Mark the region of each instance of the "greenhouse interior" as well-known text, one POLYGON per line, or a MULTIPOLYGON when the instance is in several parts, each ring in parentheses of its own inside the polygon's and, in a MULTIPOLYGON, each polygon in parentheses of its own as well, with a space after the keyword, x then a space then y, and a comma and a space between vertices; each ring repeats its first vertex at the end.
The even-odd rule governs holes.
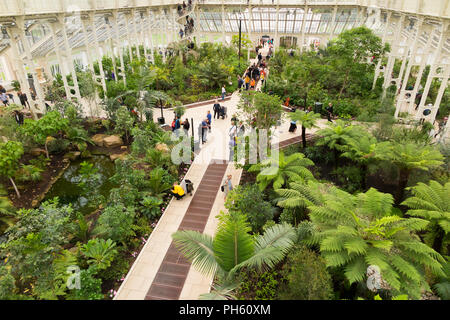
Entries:
POLYGON ((0 0, 0 300, 450 300, 450 138, 450 0, 6 0, 0 0))

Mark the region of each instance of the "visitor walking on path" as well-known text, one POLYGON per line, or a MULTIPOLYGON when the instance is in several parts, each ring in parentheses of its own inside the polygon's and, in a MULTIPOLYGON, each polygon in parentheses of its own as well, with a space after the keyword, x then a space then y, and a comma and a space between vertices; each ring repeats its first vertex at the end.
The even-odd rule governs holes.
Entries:
POLYGON ((29 109, 31 109, 27 97, 25 93, 22 93, 19 89, 18 94, 18 96, 22 106, 25 108, 27 105, 29 109))
POLYGON ((298 123, 294 120, 291 120, 290 125, 289 132, 291 133, 295 133, 297 129, 297 125, 295 124, 298 123))
POLYGON ((208 127, 210 133, 211 131, 212 116, 211 114, 209 110, 208 109, 207 113, 208 127))
POLYGON ((1 92, 0 99, 3 103, 5 106, 9 105, 9 102, 7 94, 3 92, 2 94, 1 92))
POLYGON ((247 91, 249 90, 250 80, 249 74, 247 73, 245 77, 245 90, 247 91))
POLYGON ((189 135, 190 124, 187 118, 186 118, 184 122, 183 123, 183 129, 186 136, 188 137, 189 135))
POLYGON ((331 102, 330 102, 328 107, 326 108, 327 114, 327 118, 329 122, 332 122, 331 118, 333 115, 333 106, 331 102))
POLYGON ((14 112, 15 119, 18 125, 23 125, 24 121, 24 117, 22 113, 20 111, 16 110, 14 112))
POLYGON ((232 177, 232 175, 228 175, 224 182, 222 186, 222 190, 224 193, 224 200, 226 201, 227 196, 230 191, 233 190, 233 186, 231 181, 232 177))
POLYGON ((225 119, 227 116, 227 107, 225 106, 221 106, 220 111, 220 116, 223 118, 221 119, 225 119))
POLYGON ((222 87, 222 102, 225 98, 226 90, 224 84, 222 87))
POLYGON ((207 124, 208 119, 204 119, 201 124, 202 128, 202 144, 206 143, 207 139, 207 134, 208 126, 208 122, 207 124))
POLYGON ((214 119, 216 119, 216 115, 217 115, 217 119, 219 119, 220 115, 220 111, 221 107, 220 104, 219 104, 217 99, 216 98, 215 103, 213 106, 214 115, 214 119))
POLYGON ((182 187, 176 182, 174 182, 173 186, 173 190, 170 190, 170 194, 176 197, 176 200, 179 200, 185 196, 185 193, 182 187))
POLYGON ((242 80, 241 76, 238 76, 238 89, 240 93, 242 90, 242 88, 244 84, 243 78, 242 80))

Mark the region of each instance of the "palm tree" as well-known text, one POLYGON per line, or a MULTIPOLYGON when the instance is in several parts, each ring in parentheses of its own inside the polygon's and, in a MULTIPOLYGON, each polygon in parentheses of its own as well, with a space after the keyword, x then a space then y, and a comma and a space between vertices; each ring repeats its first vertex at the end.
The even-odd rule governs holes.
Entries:
POLYGON ((259 172, 257 179, 261 191, 265 190, 272 182, 274 190, 281 188, 289 181, 302 181, 314 179, 313 175, 306 167, 314 165, 312 161, 304 156, 302 153, 296 153, 286 157, 280 150, 278 159, 272 157, 260 163, 251 166, 248 172, 259 172))
POLYGON ((435 181, 430 181, 428 185, 424 183, 420 182, 416 186, 409 188, 414 195, 406 200, 401 204, 409 207, 411 209, 406 213, 411 216, 417 216, 429 221, 428 232, 424 240, 433 247, 433 249, 446 255, 448 255, 448 249, 445 247, 449 244, 450 220, 450 181, 443 185, 435 181))
POLYGON ((374 153, 376 146, 377 140, 369 133, 355 139, 356 138, 347 138, 345 139, 347 146, 345 147, 346 151, 340 156, 348 158, 359 163, 361 168, 362 176, 362 186, 363 190, 366 190, 366 179, 369 162, 374 158, 374 153))
POLYGON ((417 144, 411 142, 403 143, 386 141, 378 144, 375 150, 375 157, 381 160, 386 160, 396 165, 399 169, 399 174, 398 187, 396 197, 396 203, 399 203, 403 200, 404 192, 408 182, 410 174, 413 170, 421 170, 428 171, 429 169, 441 166, 444 162, 442 161, 444 158, 440 151, 433 146, 417 144))
POLYGON ((334 123, 330 124, 328 128, 325 128, 318 131, 317 134, 321 138, 315 143, 319 146, 326 146, 334 152, 335 164, 336 168, 338 166, 338 162, 339 152, 345 151, 346 142, 349 138, 353 138, 357 139, 360 135, 361 136, 363 131, 361 127, 355 126, 347 123, 341 120, 338 120, 334 123))
POLYGON ((415 232, 426 229, 428 221, 417 218, 402 218, 396 215, 392 195, 381 193, 372 188, 365 193, 353 195, 336 188, 323 195, 321 204, 314 204, 308 205, 311 221, 318 227, 311 237, 303 241, 307 244, 319 246, 321 254, 329 267, 342 269, 350 284, 364 281, 368 267, 373 264, 380 269, 382 278, 386 284, 386 289, 391 289, 393 294, 406 294, 418 300, 423 289, 430 290, 425 277, 425 270, 429 270, 436 275, 443 275, 443 264, 446 260, 438 253, 420 241, 415 232))
POLYGON ((278 224, 267 229, 264 234, 255 236, 250 234, 251 229, 245 214, 239 212, 227 213, 222 212, 220 216, 217 231, 214 237, 199 232, 187 230, 177 232, 172 235, 175 245, 200 273, 208 276, 216 273, 220 289, 214 296, 219 299, 223 298, 223 290, 229 294, 238 284, 237 279, 239 271, 243 268, 255 268, 259 270, 273 267, 284 258, 289 249, 293 246, 296 235, 295 229, 287 224, 278 224))
POLYGON ((300 122, 300 123, 302 127, 302 138, 303 148, 306 148, 306 129, 310 129, 316 127, 317 127, 316 123, 319 118, 320 120, 321 115, 313 112, 307 112, 299 110, 296 111, 296 112, 289 115, 292 120, 300 122))

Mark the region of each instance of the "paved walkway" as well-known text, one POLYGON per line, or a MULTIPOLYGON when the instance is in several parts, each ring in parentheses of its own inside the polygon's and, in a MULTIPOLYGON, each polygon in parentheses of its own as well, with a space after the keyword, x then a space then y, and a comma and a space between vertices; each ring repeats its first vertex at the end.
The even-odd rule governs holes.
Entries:
MULTIPOLYGON (((115 300, 173 299, 188 300, 197 300, 200 294, 209 292, 213 280, 212 276, 206 277, 197 271, 181 256, 173 245, 171 235, 178 230, 195 230, 200 231, 213 236, 218 222, 216 217, 224 207, 223 193, 218 191, 226 175, 231 174, 233 186, 238 185, 242 174, 242 169, 236 169, 233 163, 218 165, 213 165, 212 160, 227 160, 229 155, 228 144, 229 140, 228 131, 231 125, 231 116, 236 112, 240 97, 239 92, 234 92, 230 100, 221 103, 227 107, 228 118, 222 119, 212 119, 212 132, 208 134, 206 144, 201 145, 201 149, 184 178, 193 181, 195 190, 192 197, 188 195, 179 201, 172 199, 130 270, 118 291, 115 300)), ((274 131, 279 138, 281 147, 300 141, 301 129, 294 133, 288 132, 290 122, 287 113, 283 113, 281 125, 274 131)), ((198 140, 198 125, 206 116, 208 110, 212 112, 213 104, 187 109, 181 120, 187 118, 194 121, 194 138, 198 140)), ((173 111, 163 111, 167 123, 171 123, 173 118, 173 111)), ((327 120, 320 120, 319 126, 324 127, 327 120)), ((155 122, 160 115, 160 112, 155 112, 154 117, 155 122)), ((312 129, 307 132, 312 135, 317 129, 312 129)))

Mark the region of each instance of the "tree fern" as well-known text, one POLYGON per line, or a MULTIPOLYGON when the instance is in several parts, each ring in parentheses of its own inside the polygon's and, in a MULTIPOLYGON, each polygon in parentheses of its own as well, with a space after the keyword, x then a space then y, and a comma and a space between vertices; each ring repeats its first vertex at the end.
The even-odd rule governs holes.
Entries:
POLYGON ((257 164, 251 166, 248 172, 258 172, 257 179, 261 191, 265 190, 269 185, 273 184, 274 189, 278 189, 284 187, 288 181, 306 181, 314 179, 313 175, 306 167, 314 165, 312 161, 304 156, 302 153, 296 153, 286 157, 283 152, 279 152, 278 159, 274 158, 270 158, 257 164))
POLYGON ((353 195, 339 190, 329 189, 317 203, 308 203, 311 221, 317 226, 317 230, 305 242, 311 245, 318 245, 328 267, 342 267, 349 283, 364 281, 368 266, 375 265, 379 267, 383 278, 388 284, 395 294, 404 293, 419 300, 422 289, 428 287, 424 276, 426 267, 437 275, 442 275, 442 265, 445 261, 440 254, 421 242, 413 232, 427 227, 428 221, 417 218, 404 218, 394 215, 393 200, 391 195, 382 194, 372 189, 363 194, 353 195))
POLYGON ((430 181, 428 185, 423 183, 419 183, 415 186, 407 189, 412 191, 413 196, 405 200, 402 204, 407 206, 411 209, 407 213, 408 215, 422 218, 428 220, 430 223, 427 228, 427 235, 424 240, 437 251, 448 254, 448 246, 450 243, 450 200, 450 181, 443 185, 435 181, 430 181))

